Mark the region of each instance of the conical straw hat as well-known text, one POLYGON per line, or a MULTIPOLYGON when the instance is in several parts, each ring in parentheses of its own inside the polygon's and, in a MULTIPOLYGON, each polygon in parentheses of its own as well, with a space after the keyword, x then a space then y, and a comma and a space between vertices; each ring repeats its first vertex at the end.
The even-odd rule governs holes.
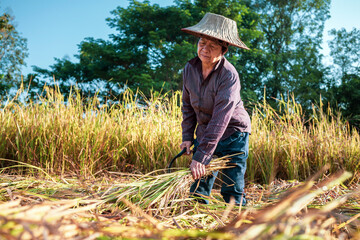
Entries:
POLYGON ((225 17, 221 15, 210 13, 206 13, 204 17, 202 18, 200 22, 193 26, 180 29, 183 31, 190 34, 194 35, 198 37, 208 37, 217 39, 228 43, 234 46, 245 49, 250 50, 241 40, 238 35, 237 26, 235 21, 225 17))

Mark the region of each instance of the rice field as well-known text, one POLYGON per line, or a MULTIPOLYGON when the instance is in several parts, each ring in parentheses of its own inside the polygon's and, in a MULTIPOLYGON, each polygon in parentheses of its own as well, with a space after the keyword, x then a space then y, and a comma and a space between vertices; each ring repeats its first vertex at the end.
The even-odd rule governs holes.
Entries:
MULTIPOLYGON (((175 168, 170 174, 166 172, 167 163, 178 153, 181 139, 181 93, 154 93, 148 100, 139 92, 125 91, 120 101, 110 105, 102 103, 95 97, 85 102, 77 92, 73 92, 66 102, 59 90, 46 88, 44 96, 38 101, 22 103, 16 98, 10 99, 0 112, 0 168, 0 239, 359 239, 359 189, 360 140, 358 132, 350 127, 340 116, 327 108, 314 106, 312 114, 305 116, 301 107, 292 99, 279 101, 278 109, 274 109, 265 102, 254 104, 251 114, 253 132, 250 137, 250 150, 246 180, 246 192, 249 203, 245 208, 224 203, 216 186, 208 205, 199 204, 187 195, 192 180, 187 167, 191 159, 185 156, 177 160, 175 168)), ((214 162, 214 167, 223 168, 224 164, 214 162)))

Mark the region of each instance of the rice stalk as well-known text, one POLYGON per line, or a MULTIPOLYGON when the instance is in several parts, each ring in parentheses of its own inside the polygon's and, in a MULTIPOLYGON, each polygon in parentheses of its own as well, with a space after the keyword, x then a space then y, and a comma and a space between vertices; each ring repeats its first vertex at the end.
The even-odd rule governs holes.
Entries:
MULTIPOLYGON (((334 173, 341 169, 345 169, 355 173, 359 172, 360 146, 360 136, 358 132, 355 128, 350 128, 349 124, 342 118, 340 113, 333 112, 330 107, 324 110, 321 101, 319 106, 313 106, 312 114, 306 115, 303 111, 301 105, 296 102, 294 96, 286 100, 282 99, 278 100, 278 109, 273 108, 265 102, 256 104, 251 117, 253 130, 250 139, 250 148, 248 162, 247 175, 250 182, 261 182, 269 184, 277 178, 291 180, 295 179, 304 180, 321 169, 325 165, 330 164, 329 173, 334 173)), ((359 181, 358 175, 354 173, 352 182, 359 181)))
MULTIPOLYGON (((0 158, 11 159, 38 167, 51 174, 62 174, 74 173, 79 176, 93 177, 105 174, 109 171, 134 172, 148 173, 157 169, 165 168, 170 158, 176 154, 181 140, 181 92, 156 94, 147 99, 141 93, 127 90, 123 93, 120 100, 112 105, 101 104, 96 95, 90 99, 82 99, 80 92, 72 91, 66 102, 58 88, 52 89, 46 88, 39 100, 23 103, 17 99, 10 100, 0 113, 0 158)), ((296 179, 302 181, 325 165, 330 164, 329 173, 333 173, 342 168, 354 172, 352 183, 360 180, 360 136, 357 130, 351 128, 341 115, 320 106, 314 106, 312 114, 305 115, 300 105, 292 98, 280 99, 278 107, 274 109, 265 102, 256 103, 251 117, 253 130, 249 140, 249 154, 246 173, 248 182, 263 183, 269 184, 277 178, 289 180, 296 179)), ((35 168, 18 168, 27 174, 39 173, 35 168)), ((180 157, 178 166, 186 166, 186 159, 180 157)), ((9 167, 10 162, 0 161, 0 168, 9 167)))
POLYGON ((15 161, 17 160, 6 159, 0 158, 0 162, 4 161, 7 162, 15 163, 18 165, 13 165, 5 167, 0 168, 0 175, 3 174, 4 171, 8 169, 21 168, 29 168, 34 169, 43 174, 48 178, 55 182, 55 181, 46 171, 41 168, 30 164, 25 162, 15 161))
MULTIPOLYGON (((142 209, 149 210, 153 208, 157 209, 156 214, 173 207, 187 199, 188 200, 190 184, 194 181, 192 177, 191 172, 188 168, 181 168, 176 171, 169 173, 158 174, 159 171, 152 172, 143 176, 136 180, 129 183, 117 184, 108 189, 109 194, 105 194, 100 198, 105 202, 114 202, 118 203, 125 199, 138 206, 142 209)), ((226 159, 231 156, 226 156, 226 157, 214 159, 210 163, 206 168, 206 176, 212 174, 213 171, 217 171, 226 168, 232 167, 226 159)))

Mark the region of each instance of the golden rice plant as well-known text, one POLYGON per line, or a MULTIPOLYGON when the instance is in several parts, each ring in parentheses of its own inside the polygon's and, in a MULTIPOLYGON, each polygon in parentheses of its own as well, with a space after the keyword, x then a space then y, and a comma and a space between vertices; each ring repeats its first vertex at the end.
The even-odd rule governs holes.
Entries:
MULTIPOLYGON (((321 104, 319 107, 313 106, 313 113, 306 118, 301 106, 292 98, 286 100, 279 100, 279 109, 274 109, 265 102, 256 104, 252 116, 252 134, 250 137, 250 150, 248 164, 247 174, 249 181, 271 183, 275 178, 286 179, 296 179, 303 180, 320 169, 327 164, 330 164, 329 172, 335 172, 340 169, 345 169, 354 173, 359 172, 360 158, 360 137, 356 129, 351 129, 345 120, 342 119, 340 113, 334 114, 329 107, 325 113, 321 104)), ((353 180, 359 180, 359 176, 355 174, 353 180)))
MULTIPOLYGON (((85 101, 78 92, 73 91, 66 102, 58 89, 46 88, 46 95, 36 102, 32 101, 24 103, 15 99, 9 101, 0 112, 0 158, 19 161, 39 167, 50 173, 75 173, 80 176, 94 176, 108 171, 147 172, 165 168, 170 159, 178 153, 181 140, 181 92, 167 93, 154 93, 148 99, 139 92, 125 91, 119 101, 111 105, 101 104, 96 96, 85 101)), ((329 172, 334 172, 339 169, 346 169, 355 173, 359 172, 360 156, 360 135, 355 129, 351 129, 341 116, 330 111, 324 111, 322 106, 314 107, 312 115, 306 116, 294 97, 287 100, 279 100, 279 107, 274 109, 265 102, 256 103, 251 115, 252 123, 252 133, 250 137, 250 149, 248 161, 247 178, 250 182, 270 183, 274 178, 303 180, 326 164, 331 164, 329 172)), ((187 158, 180 158, 178 166, 186 166, 187 158)), ((0 167, 10 166, 10 162, 0 161, 0 167)), ((352 181, 359 181, 359 175, 354 174, 352 181)), ((27 172, 38 171, 33 168, 24 168, 27 172)))
MULTIPOLYGON (((180 109, 178 105, 179 93, 174 93, 173 97, 166 95, 155 95, 149 100, 138 94, 126 89, 119 103, 109 106, 100 104, 96 96, 85 103, 78 92, 72 92, 66 102, 58 89, 52 89, 46 88, 46 95, 37 102, 32 101, 25 103, 13 100, 8 103, 0 113, 0 123, 2 127, 0 131, 0 156, 6 159, 13 159, 43 168, 46 172, 63 174, 71 172, 83 176, 89 176, 108 171, 127 171, 131 170, 148 171, 165 167, 169 158, 175 154, 180 143, 180 109)), ((2 160, 0 164, 3 168, 9 164, 2 160)))

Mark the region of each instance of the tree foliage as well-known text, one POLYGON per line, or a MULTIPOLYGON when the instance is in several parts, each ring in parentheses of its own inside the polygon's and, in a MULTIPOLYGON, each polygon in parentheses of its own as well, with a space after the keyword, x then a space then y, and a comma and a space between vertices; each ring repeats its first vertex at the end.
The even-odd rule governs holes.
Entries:
POLYGON ((226 56, 239 72, 242 88, 241 94, 244 99, 257 101, 265 97, 267 101, 275 105, 277 99, 293 94, 304 109, 311 109, 312 104, 320 99, 338 103, 345 111, 356 112, 356 102, 352 97, 358 94, 351 86, 358 86, 358 69, 354 65, 358 59, 355 36, 359 33, 347 34, 341 31, 332 33, 338 37, 331 43, 332 56, 339 67, 337 80, 334 79, 333 69, 323 64, 320 51, 323 38, 324 23, 329 17, 330 0, 189 0, 175 0, 173 5, 164 7, 145 1, 130 0, 128 7, 118 7, 112 11, 111 16, 107 19, 108 25, 117 31, 108 40, 87 38, 79 44, 78 62, 72 62, 68 59, 55 59, 55 63, 48 69, 35 68, 36 75, 31 84, 38 86, 46 83, 41 81, 44 77, 56 79, 63 93, 67 94, 70 85, 76 84, 86 97, 98 93, 105 97, 116 98, 126 86, 134 89, 138 88, 148 95, 150 90, 165 91, 181 89, 182 83, 181 72, 186 62, 196 55, 197 38, 181 32, 181 28, 194 25, 208 12, 221 14, 236 21, 240 38, 250 47, 250 51, 231 47, 226 56), (351 49, 345 47, 353 45, 351 49))
POLYGON ((333 58, 334 65, 331 70, 329 78, 329 95, 328 99, 331 105, 337 105, 340 109, 345 117, 349 119, 351 123, 360 126, 360 107, 359 103, 360 95, 360 53, 358 48, 360 44, 360 30, 355 28, 351 31, 347 31, 343 28, 339 30, 333 29, 329 32, 333 39, 328 43, 331 51, 330 54, 333 58))
POLYGON ((269 99, 288 95, 288 93, 294 93, 298 100, 304 107, 309 106, 312 101, 319 97, 322 88, 325 81, 324 76, 324 69, 321 62, 322 56, 320 53, 324 23, 329 17, 330 0, 295 0, 291 1, 281 0, 252 0, 251 5, 255 12, 260 13, 260 29, 264 33, 264 37, 260 47, 265 53, 262 78, 263 82, 266 87, 266 93, 269 99))
POLYGON ((7 13, 3 13, 0 17, 0 94, 3 95, 12 87, 17 85, 16 84, 20 82, 21 74, 21 66, 25 65, 24 59, 28 56, 27 49, 26 39, 20 36, 19 32, 16 29, 13 22, 13 17, 7 13))
MULTIPOLYGON (((34 68, 35 72, 41 77, 55 77, 66 93, 67 84, 75 82, 78 86, 86 84, 92 86, 95 81, 101 86, 105 94, 117 96, 124 87, 139 88, 148 95, 151 89, 159 91, 163 89, 165 91, 181 89, 182 85, 181 71, 187 61, 195 56, 197 38, 181 32, 181 28, 196 24, 206 12, 218 13, 233 19, 237 21, 240 35, 247 45, 255 50, 247 53, 241 53, 235 48, 229 57, 235 64, 240 55, 247 54, 249 61, 256 62, 258 54, 256 50, 257 40, 262 34, 257 29, 258 15, 252 12, 245 2, 232 0, 197 0, 193 2, 188 0, 177 0, 173 6, 162 7, 156 4, 151 5, 148 1, 141 2, 132 0, 127 8, 118 7, 112 13, 112 17, 107 19, 109 26, 117 30, 115 34, 111 35, 108 41, 100 39, 86 38, 79 46, 78 63, 73 63, 66 59, 59 59, 48 69, 34 68)), ((243 82, 249 85, 243 88, 250 93, 255 91, 261 85, 259 78, 254 75, 259 73, 246 75, 247 68, 242 68, 243 82), (247 76, 259 82, 251 85, 251 81, 246 81, 247 76)), ((94 90, 89 88, 82 89, 85 95, 92 94, 94 90)))

